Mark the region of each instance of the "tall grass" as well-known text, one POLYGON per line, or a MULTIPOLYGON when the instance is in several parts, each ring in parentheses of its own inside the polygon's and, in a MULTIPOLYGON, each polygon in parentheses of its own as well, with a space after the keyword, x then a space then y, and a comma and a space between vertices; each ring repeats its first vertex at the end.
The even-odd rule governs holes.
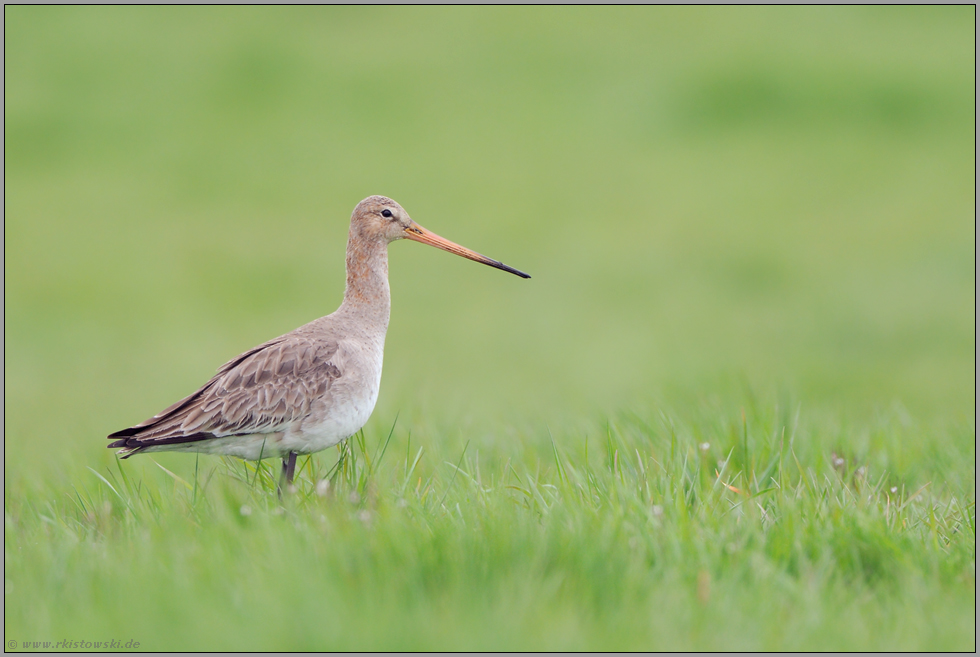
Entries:
POLYGON ((81 479, 62 497, 36 508, 30 501, 7 501, 7 616, 9 637, 122 636, 173 649, 746 649, 972 649, 974 641, 975 499, 964 479, 974 476, 972 446, 954 429, 938 430, 950 460, 959 464, 952 483, 940 471, 897 467, 891 451, 920 432, 889 417, 869 431, 887 443, 861 454, 838 454, 826 436, 829 428, 797 411, 786 426, 774 414, 682 417, 663 412, 651 417, 623 416, 579 433, 520 435, 523 453, 472 445, 439 457, 403 430, 358 435, 330 454, 299 459, 295 486, 277 497, 278 463, 200 457, 189 481, 158 464, 135 471, 128 461, 81 479))

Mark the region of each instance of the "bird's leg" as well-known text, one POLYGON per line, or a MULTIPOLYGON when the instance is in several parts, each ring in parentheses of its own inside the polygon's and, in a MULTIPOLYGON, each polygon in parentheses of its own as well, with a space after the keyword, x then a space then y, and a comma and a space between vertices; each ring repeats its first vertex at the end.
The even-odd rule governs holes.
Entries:
POLYGON ((287 464, 286 459, 282 459, 282 466, 279 479, 276 486, 277 497, 281 503, 282 497, 282 492, 284 484, 285 477, 287 464))
POLYGON ((291 485, 293 481, 297 457, 297 453, 293 452, 289 452, 288 457, 288 462, 284 460, 285 476, 287 485, 291 485))
POLYGON ((296 457, 296 453, 290 451, 288 455, 282 459, 282 466, 280 476, 277 485, 277 495, 280 500, 282 499, 282 493, 284 485, 288 486, 292 484, 295 467, 296 457))

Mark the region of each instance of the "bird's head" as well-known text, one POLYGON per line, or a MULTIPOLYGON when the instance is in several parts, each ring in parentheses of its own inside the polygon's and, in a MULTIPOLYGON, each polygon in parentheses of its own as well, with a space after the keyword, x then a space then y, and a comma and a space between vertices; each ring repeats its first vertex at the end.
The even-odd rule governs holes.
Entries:
POLYGON ((447 240, 418 225, 398 203, 384 196, 370 196, 361 201, 355 208, 351 220, 351 234, 367 240, 383 240, 386 244, 401 239, 407 239, 430 245, 461 256, 511 273, 524 278, 531 278, 527 274, 447 240))

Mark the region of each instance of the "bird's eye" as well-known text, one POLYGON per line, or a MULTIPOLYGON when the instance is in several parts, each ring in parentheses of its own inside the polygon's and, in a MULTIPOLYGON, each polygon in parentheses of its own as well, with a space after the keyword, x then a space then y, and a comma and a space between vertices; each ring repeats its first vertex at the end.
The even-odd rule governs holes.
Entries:
POLYGON ((392 217, 392 213, 389 209, 385 209, 381 212, 382 216, 388 218, 392 217))

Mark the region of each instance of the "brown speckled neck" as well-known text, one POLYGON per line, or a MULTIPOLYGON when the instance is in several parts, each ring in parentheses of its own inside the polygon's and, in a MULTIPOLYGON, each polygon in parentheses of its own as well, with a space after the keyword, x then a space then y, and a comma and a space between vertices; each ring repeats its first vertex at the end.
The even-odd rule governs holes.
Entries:
POLYGON ((347 278, 344 300, 340 310, 347 312, 355 312, 361 317, 383 331, 387 328, 390 312, 390 292, 388 276, 387 242, 383 239, 369 237, 362 234, 352 225, 347 246, 346 264, 347 278))

